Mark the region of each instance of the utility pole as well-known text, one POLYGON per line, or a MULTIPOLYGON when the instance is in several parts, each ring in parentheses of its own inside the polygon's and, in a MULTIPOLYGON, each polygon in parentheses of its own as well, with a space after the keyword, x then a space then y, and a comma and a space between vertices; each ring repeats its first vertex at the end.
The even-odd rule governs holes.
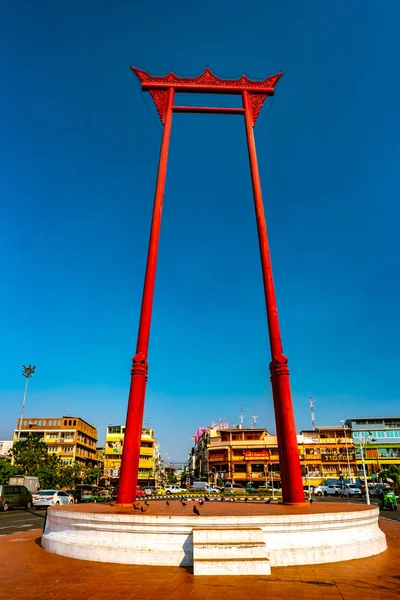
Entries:
POLYGON ((20 439, 21 429, 24 412, 27 394, 29 378, 34 375, 36 367, 31 365, 23 365, 22 370, 22 374, 26 379, 22 404, 21 413, 18 426, 18 430, 17 441, 21 440, 20 439))

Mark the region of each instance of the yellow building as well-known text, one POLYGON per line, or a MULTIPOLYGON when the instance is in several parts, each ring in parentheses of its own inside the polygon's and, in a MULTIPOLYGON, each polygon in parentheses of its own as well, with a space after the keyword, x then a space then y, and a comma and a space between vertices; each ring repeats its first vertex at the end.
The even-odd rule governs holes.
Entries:
POLYGON ((37 418, 31 419, 25 418, 20 422, 18 419, 17 427, 14 433, 14 444, 18 438, 18 431, 20 426, 20 440, 26 439, 29 435, 34 434, 38 435, 47 446, 49 453, 54 454, 58 457, 66 464, 71 464, 77 462, 83 465, 90 463, 96 465, 97 429, 82 419, 77 417, 64 416, 56 418, 37 418))
MULTIPOLYGON (((273 479, 278 486, 280 481, 279 460, 277 440, 276 436, 270 434, 263 428, 245 428, 241 426, 230 428, 211 428, 202 434, 207 437, 207 466, 209 479, 213 481, 218 477, 228 481, 245 484, 251 481, 257 486, 273 479)), ((201 478, 201 473, 194 474, 201 478)))
MULTIPOLYGON (((153 486, 158 483, 159 454, 157 444, 154 438, 154 430, 145 427, 142 431, 139 466, 138 484, 153 486)), ((125 431, 125 426, 107 426, 104 456, 104 476, 105 480, 113 484, 117 483, 119 478, 121 463, 125 431)))
POLYGON ((355 450, 350 430, 346 428, 334 426, 327 426, 325 427, 316 427, 315 430, 303 430, 298 438, 299 451, 303 477, 303 483, 307 485, 307 471, 310 478, 310 485, 322 485, 326 479, 353 478, 357 477, 357 466, 355 450))

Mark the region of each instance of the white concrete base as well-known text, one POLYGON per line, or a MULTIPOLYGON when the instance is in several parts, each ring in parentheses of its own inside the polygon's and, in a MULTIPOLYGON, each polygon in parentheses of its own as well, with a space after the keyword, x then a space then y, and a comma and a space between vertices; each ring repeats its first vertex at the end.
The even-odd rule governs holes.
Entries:
MULTIPOLYGON (((333 562, 366 557, 378 554, 386 550, 386 539, 378 524, 379 508, 373 507, 363 510, 355 510, 348 504, 343 506, 343 512, 327 512, 282 514, 207 516, 195 517, 188 515, 179 516, 131 514, 75 511, 74 507, 53 507, 48 509, 46 525, 41 544, 47 551, 62 555, 85 560, 143 565, 172 566, 194 566, 197 573, 202 569, 193 561, 193 550, 195 545, 195 558, 211 558, 221 550, 214 550, 225 541, 237 546, 243 541, 251 546, 250 554, 237 555, 232 548, 230 556, 225 555, 220 558, 240 559, 261 558, 260 564, 267 559, 269 566, 301 565, 333 562), (214 530, 212 540, 207 549, 201 550, 201 539, 206 546, 207 538, 196 531, 214 530), (198 548, 194 542, 194 536, 199 543, 198 548)), ((232 560, 231 565, 234 573, 238 574, 237 567, 232 560)), ((208 575, 213 572, 208 564, 208 575)), ((256 568, 267 568, 264 564, 256 568)), ((223 566, 227 573, 228 566, 223 566)))
POLYGON ((262 528, 256 528, 240 529, 229 527, 216 528, 193 528, 193 575, 270 575, 270 568, 262 528))

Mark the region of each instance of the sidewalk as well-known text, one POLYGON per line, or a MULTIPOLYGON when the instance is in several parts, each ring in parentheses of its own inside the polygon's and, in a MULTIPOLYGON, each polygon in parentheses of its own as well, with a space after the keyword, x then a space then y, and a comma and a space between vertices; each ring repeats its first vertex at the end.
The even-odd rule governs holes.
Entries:
POLYGON ((400 600, 400 524, 381 518, 380 525, 387 536, 388 550, 377 556, 353 561, 310 566, 273 568, 270 577, 195 577, 184 569, 176 567, 155 567, 108 564, 74 560, 45 552, 40 546, 41 530, 36 530, 0 537, 0 600, 187 600, 237 600, 286 599, 297 600, 346 598, 356 600, 400 600))

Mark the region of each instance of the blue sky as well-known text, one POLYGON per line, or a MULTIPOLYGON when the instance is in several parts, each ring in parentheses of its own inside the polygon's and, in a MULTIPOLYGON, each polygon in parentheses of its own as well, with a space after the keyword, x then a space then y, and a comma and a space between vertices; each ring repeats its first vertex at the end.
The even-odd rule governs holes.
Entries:
MULTIPOLYGON (((243 2, 106 2, 3 2, 0 11, 2 77, 0 170, 1 192, 1 284, 0 439, 9 439, 18 417, 24 382, 19 369, 24 362, 38 366, 28 394, 26 416, 57 416, 66 411, 98 425, 102 441, 107 421, 117 425, 125 419, 131 357, 134 352, 161 131, 159 119, 149 95, 143 95, 128 65, 134 64, 155 74, 199 75, 208 64, 220 77, 234 78, 244 73, 257 79, 284 69, 285 73, 274 100, 266 102, 256 127, 256 141, 270 240, 284 350, 288 354, 298 430, 310 426, 309 395, 315 397, 317 424, 337 424, 341 418, 399 414, 399 219, 400 112, 398 108, 399 5, 360 0, 349 3, 256 1, 247 7, 243 2)), ((269 347, 243 121, 237 116, 174 115, 151 335, 146 413, 162 447, 176 461, 185 459, 195 429, 220 418, 236 424, 241 404, 248 424, 255 403, 259 424, 275 431, 268 374, 269 347)), ((214 98, 201 97, 196 102, 214 103, 214 98)))

